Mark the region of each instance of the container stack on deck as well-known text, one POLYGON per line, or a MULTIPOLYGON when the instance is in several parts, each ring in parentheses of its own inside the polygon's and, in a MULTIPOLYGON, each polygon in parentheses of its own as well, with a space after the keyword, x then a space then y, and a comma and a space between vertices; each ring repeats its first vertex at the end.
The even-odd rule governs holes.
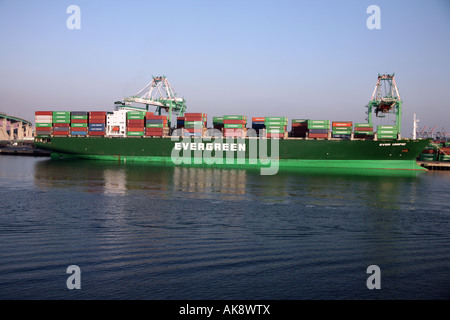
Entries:
POLYGON ((287 132, 287 123, 288 119, 285 117, 266 117, 265 119, 266 137, 269 138, 281 138, 285 137, 285 133, 287 132))
POLYGON ((145 136, 150 137, 148 136, 155 137, 160 137, 169 135, 168 116, 162 115, 155 115, 151 112, 147 112, 145 115, 145 136))
POLYGON ((308 120, 306 119, 292 119, 291 128, 292 126, 291 135, 293 137, 299 137, 304 138, 307 136, 308 130, 308 120))
POLYGON ((378 125, 377 128, 377 137, 378 139, 387 140, 393 140, 397 139, 398 133, 397 127, 392 125, 378 125))
POLYGON ((351 138, 353 127, 353 125, 351 121, 342 122, 342 121, 337 122, 336 121, 332 122, 332 138, 351 139, 351 138))
POLYGON ((52 135, 53 133, 53 122, 52 120, 53 116, 53 112, 51 111, 36 111, 35 114, 35 135, 39 137, 48 137, 52 135))
POLYGON ((373 125, 368 123, 356 123, 354 127, 354 136, 355 138, 364 139, 372 139, 374 135, 374 132, 373 125))
POLYGON ((213 117, 213 128, 219 130, 219 131, 223 131, 224 128, 223 117, 213 117))
POLYGON ((145 123, 145 118, 146 112, 144 111, 130 111, 128 112, 127 113, 127 136, 144 136, 146 124, 145 123))
POLYGON ((185 118, 184 116, 182 117, 177 117, 177 124, 176 128, 179 129, 185 128, 184 127, 185 122, 185 118))
POLYGON ((105 136, 106 134, 106 112, 102 111, 91 111, 93 112, 89 112, 88 131, 88 135, 91 136, 105 136))
POLYGON ((253 128, 256 132, 257 137, 258 136, 262 136, 265 129, 265 117, 253 117, 252 120, 252 130, 253 128))
POLYGON ((53 135, 56 136, 69 136, 70 134, 70 124, 71 120, 69 111, 55 111, 52 116, 53 122, 53 135))
POLYGON ((70 113, 70 135, 73 136, 86 136, 88 133, 88 112, 76 111, 74 111, 70 113))
POLYGON ((315 138, 324 139, 328 138, 328 135, 330 127, 330 121, 328 120, 308 120, 308 126, 309 138, 315 138))
POLYGON ((188 136, 200 137, 204 134, 203 133, 206 128, 207 119, 207 115, 203 113, 185 113, 185 119, 184 123, 185 135, 188 136))
POLYGON ((246 126, 247 122, 247 116, 241 115, 224 115, 223 118, 224 129, 223 134, 224 137, 245 137, 247 132, 246 126))

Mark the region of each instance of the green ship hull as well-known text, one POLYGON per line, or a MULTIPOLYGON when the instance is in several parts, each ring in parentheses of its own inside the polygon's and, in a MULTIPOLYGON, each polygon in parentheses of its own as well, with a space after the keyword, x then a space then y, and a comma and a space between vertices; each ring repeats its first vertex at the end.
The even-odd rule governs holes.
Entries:
POLYGON ((99 137, 51 137, 49 138, 35 138, 35 144, 36 148, 52 151, 52 158, 78 158, 126 162, 141 162, 174 165, 203 166, 217 167, 221 166, 232 167, 265 167, 344 168, 377 169, 427 170, 417 164, 416 159, 423 149, 429 144, 429 140, 392 140, 388 141, 327 139, 321 140, 288 138, 280 139, 251 138, 221 139, 158 137, 135 137, 121 138, 99 137))

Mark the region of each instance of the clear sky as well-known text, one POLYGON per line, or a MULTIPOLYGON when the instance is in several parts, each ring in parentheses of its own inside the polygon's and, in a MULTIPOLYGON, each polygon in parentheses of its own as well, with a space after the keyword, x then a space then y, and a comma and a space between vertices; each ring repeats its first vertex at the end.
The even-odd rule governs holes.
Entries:
POLYGON ((450 0, 413 1, 407 0, 290 1, 240 0, 91 1, 72 0, 46 1, 0 0, 0 33, 1 37, 0 64, 0 111, 34 121, 35 110, 78 111, 113 110, 113 102, 134 94, 151 81, 152 75, 165 75, 180 97, 187 99, 188 112, 205 112, 209 118, 230 114, 243 114, 249 116, 275 116, 365 122, 365 106, 370 99, 379 73, 394 73, 403 103, 403 136, 411 135, 413 114, 420 118, 419 129, 424 126, 450 130, 450 0), (81 8, 80 29, 69 30, 65 22, 71 15, 65 11, 72 4, 81 8), (371 5, 379 5, 381 29, 368 29, 366 23, 371 14, 365 11, 371 5))

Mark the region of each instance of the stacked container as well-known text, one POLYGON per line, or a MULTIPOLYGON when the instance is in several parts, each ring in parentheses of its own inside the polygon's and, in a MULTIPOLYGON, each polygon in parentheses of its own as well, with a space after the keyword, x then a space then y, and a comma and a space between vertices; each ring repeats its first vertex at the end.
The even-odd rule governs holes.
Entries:
POLYGON ((328 120, 308 120, 308 126, 309 138, 319 138, 324 139, 328 138, 328 136, 330 125, 330 121, 328 120))
POLYGON ((285 117, 265 117, 265 123, 264 121, 266 132, 266 137, 269 138, 283 138, 285 135, 287 127, 287 123, 288 119, 285 117))
POLYGON ((166 136, 169 134, 168 117, 169 116, 161 115, 155 115, 149 112, 147 112, 145 118, 145 136, 158 137, 166 136))
POLYGON ((70 115, 70 135, 75 136, 86 136, 88 132, 88 112, 74 111, 72 111, 70 115))
POLYGON ((203 113, 185 113, 184 118, 184 122, 185 134, 189 136, 194 136, 201 137, 206 129, 207 119, 207 115, 203 113))
POLYGON ((308 130, 308 120, 306 119, 293 119, 291 124, 292 128, 292 129, 291 133, 292 137, 301 137, 303 138, 307 136, 308 130))
POLYGON ((392 140, 397 139, 398 135, 398 133, 397 126, 393 125, 378 125, 377 128, 377 137, 378 139, 387 140, 392 140))
POLYGON ((144 136, 145 128, 146 120, 145 122, 146 112, 144 111, 128 111, 127 114, 127 136, 144 136))
POLYGON ((53 135, 56 136, 69 136, 70 134, 70 122, 71 120, 69 111, 54 111, 52 116, 53 126, 53 135))
POLYGON ((256 132, 257 136, 260 136, 260 132, 261 130, 265 130, 265 117, 253 117, 252 120, 252 130, 253 128, 256 132))
POLYGON ((366 123, 356 123, 354 126, 354 137, 357 138, 373 138, 374 133, 373 126, 372 124, 366 123))
POLYGON ((332 137, 335 138, 350 139, 353 129, 353 124, 350 120, 345 122, 332 122, 332 137))
POLYGON ((91 111, 93 112, 89 112, 88 127, 88 135, 91 136, 105 136, 106 134, 106 112, 102 111, 91 111))
POLYGON ((123 137, 126 135, 127 119, 127 111, 125 110, 117 110, 112 113, 108 114, 107 113, 106 122, 107 127, 106 134, 109 136, 123 137))
POLYGON ((423 161, 437 161, 439 158, 438 154, 438 150, 433 146, 428 146, 421 152, 420 156, 420 160, 423 161))
POLYGON ((38 137, 50 137, 53 133, 53 112, 51 111, 36 111, 35 114, 35 124, 36 128, 35 131, 35 136, 38 137))
POLYGON ((213 128, 221 131, 224 129, 224 122, 223 124, 224 118, 222 117, 213 117, 213 128))
POLYGON ((224 137, 245 137, 247 132, 246 126, 247 122, 247 116, 241 115, 224 115, 223 118, 224 131, 223 132, 224 137))
POLYGON ((177 124, 176 128, 179 129, 184 128, 185 122, 185 117, 177 117, 177 124))

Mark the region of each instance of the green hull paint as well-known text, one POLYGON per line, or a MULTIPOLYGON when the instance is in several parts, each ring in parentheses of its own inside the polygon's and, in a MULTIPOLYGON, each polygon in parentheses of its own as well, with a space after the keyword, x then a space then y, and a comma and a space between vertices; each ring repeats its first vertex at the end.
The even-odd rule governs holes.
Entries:
POLYGON ((68 157, 125 162, 143 162, 170 165, 204 166, 219 167, 270 167, 276 163, 280 168, 286 167, 313 168, 343 168, 427 170, 416 164, 416 158, 425 147, 429 144, 428 140, 369 141, 361 140, 317 140, 295 139, 279 139, 278 157, 273 157, 271 153, 271 140, 261 139, 243 139, 231 140, 223 139, 223 143, 245 144, 245 151, 233 152, 224 151, 217 154, 209 151, 210 158, 193 157, 204 152, 187 151, 190 155, 186 156, 185 151, 177 151, 174 164, 171 157, 176 142, 192 142, 197 148, 199 143, 214 143, 215 141, 206 141, 199 138, 183 139, 159 138, 143 137, 133 138, 83 137, 51 137, 48 141, 36 139, 35 144, 37 148, 54 151, 53 158, 68 157), (259 143, 267 144, 267 152, 260 153, 259 143), (237 154, 243 155, 242 159, 236 159, 237 154), (256 158, 251 156, 256 154, 256 158))

